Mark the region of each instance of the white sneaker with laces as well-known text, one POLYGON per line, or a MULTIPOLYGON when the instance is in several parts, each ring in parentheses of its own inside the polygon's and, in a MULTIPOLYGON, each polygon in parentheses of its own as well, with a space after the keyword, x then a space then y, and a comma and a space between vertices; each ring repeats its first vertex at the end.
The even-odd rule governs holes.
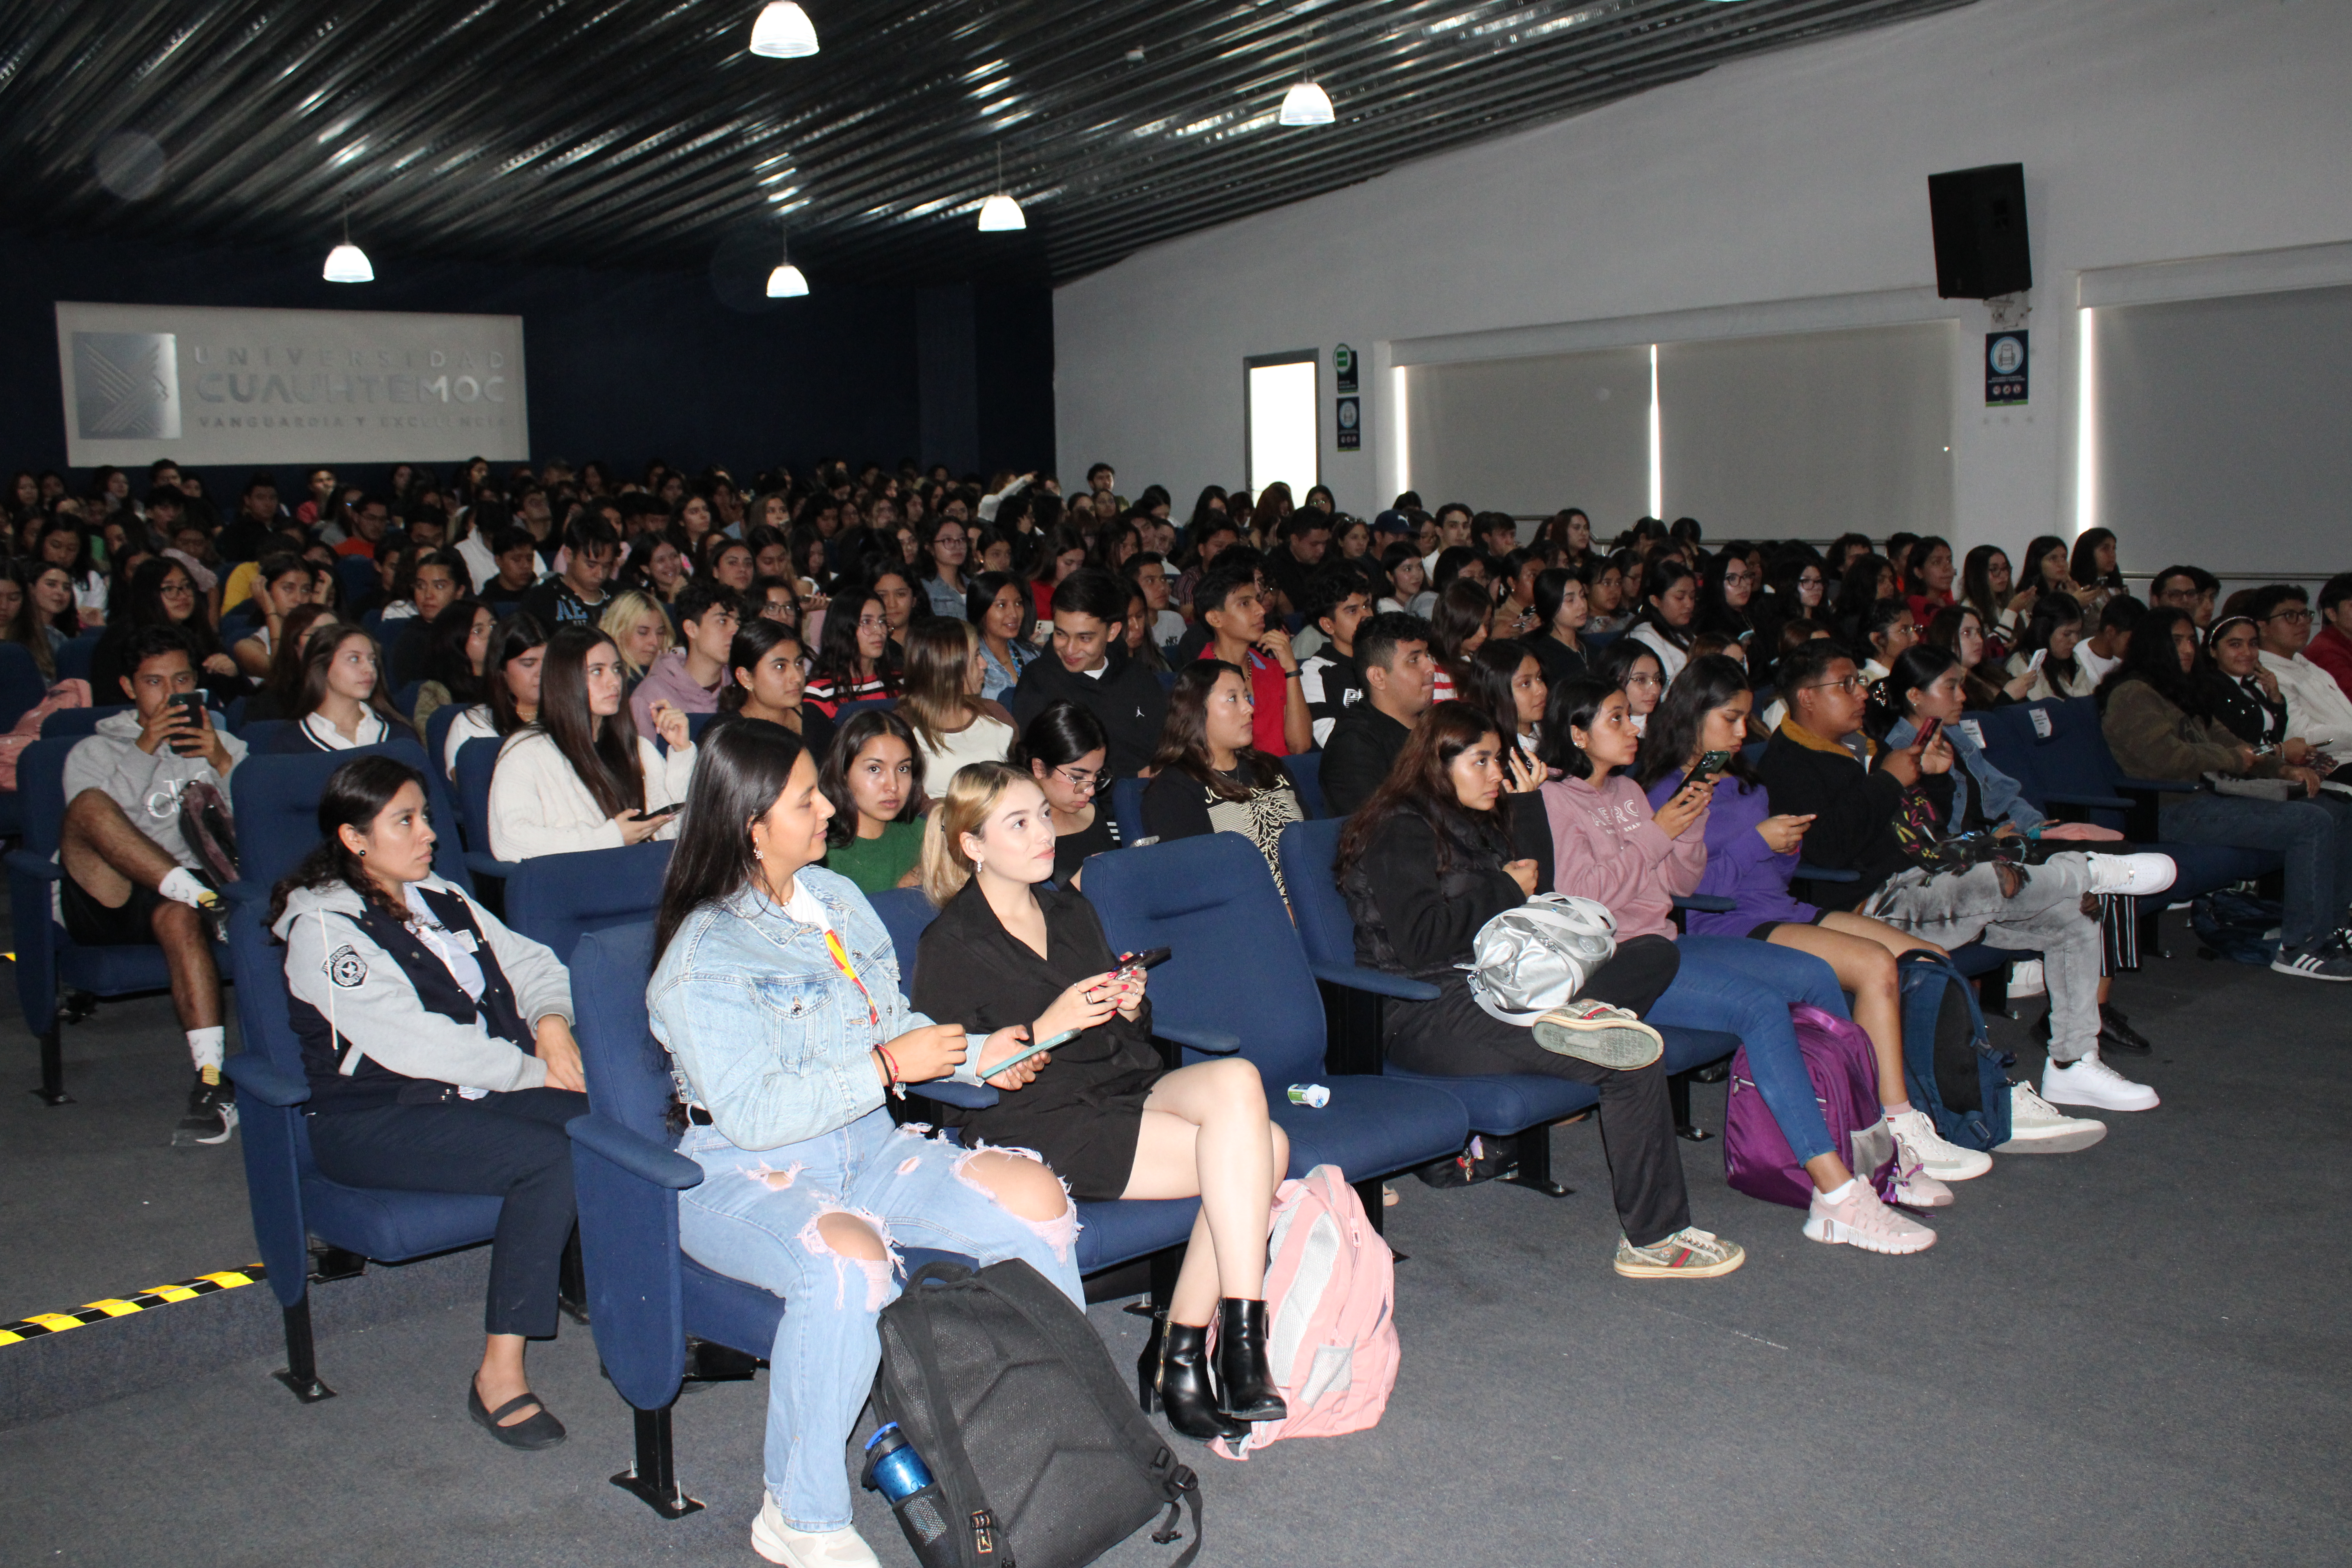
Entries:
POLYGON ((2011 1086, 2012 1131, 2011 1140, 1996 1146, 1997 1153, 2069 1153, 2089 1148, 2103 1140, 2108 1130, 2104 1122, 2095 1120, 2066 1117, 2043 1100, 2030 1086, 2021 1083, 2011 1086))
POLYGON ((1948 1185, 1927 1173, 1919 1165, 1899 1151, 1890 1202, 1918 1209, 1948 1206, 1953 1203, 1953 1193, 1948 1185))
POLYGON ((2155 1089, 2127 1079, 2102 1062, 2095 1048, 2069 1065, 2046 1060, 2041 1091, 2042 1098, 2054 1105, 2077 1105, 2118 1111, 2137 1111, 2157 1109, 2161 1102, 2155 1089))
POLYGON ((1929 1227, 1890 1208, 1879 1199, 1867 1180, 1857 1178, 1851 1183, 1848 1196, 1842 1202, 1831 1205, 1818 1189, 1813 1194, 1802 1233, 1810 1239, 1831 1244, 1851 1245, 1874 1252, 1899 1255, 1923 1251, 1936 1244, 1937 1234, 1929 1227))
POLYGON ((826 1532, 804 1532, 784 1524, 772 1493, 763 1493, 762 1506, 751 1530, 751 1544, 761 1558, 787 1568, 880 1568, 878 1558, 852 1526, 826 1532))
POLYGON ((2090 871, 2090 891, 2095 894, 2126 894, 2145 897, 2170 889, 2177 875, 2177 867, 2168 856, 2154 853, 2138 853, 2121 856, 2094 853, 2086 855, 2090 871))
POLYGON ((1927 1113, 1916 1109, 1886 1118, 1889 1129, 1906 1156, 1929 1175, 1943 1183, 1972 1180, 1990 1170, 1993 1161, 1989 1154, 1953 1144, 1941 1138, 1927 1113))

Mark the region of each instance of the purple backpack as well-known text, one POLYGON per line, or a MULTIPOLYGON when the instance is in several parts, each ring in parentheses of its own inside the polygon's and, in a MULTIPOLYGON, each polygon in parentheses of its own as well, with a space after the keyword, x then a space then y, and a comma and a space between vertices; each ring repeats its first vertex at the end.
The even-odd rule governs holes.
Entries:
MULTIPOLYGON (((1801 1051, 1833 1146, 1857 1173, 1867 1173, 1882 1199, 1890 1196, 1895 1180, 1893 1140, 1885 1129, 1876 1089, 1876 1057, 1869 1037, 1857 1025, 1801 1002, 1789 1008, 1801 1051)), ((1744 1045, 1733 1058, 1724 1144, 1727 1182, 1753 1197, 1798 1208, 1809 1208, 1814 1188, 1756 1086, 1744 1045)))

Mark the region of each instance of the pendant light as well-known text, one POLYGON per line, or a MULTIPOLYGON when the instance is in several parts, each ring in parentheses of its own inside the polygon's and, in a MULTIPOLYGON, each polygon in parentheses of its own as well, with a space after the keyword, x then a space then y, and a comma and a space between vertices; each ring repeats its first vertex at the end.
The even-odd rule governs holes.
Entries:
POLYGON ((1336 121, 1333 107, 1328 93, 1315 80, 1311 67, 1313 32, 1310 25, 1306 39, 1301 79, 1292 85, 1286 95, 1278 114, 1278 123, 1284 126, 1307 127, 1330 125, 1336 121))
POLYGON ((762 57, 790 58, 812 56, 819 52, 819 43, 814 26, 804 11, 793 0, 769 0, 755 20, 749 47, 751 52, 762 57))
POLYGON ((1001 144, 997 152, 998 177, 996 193, 987 197, 979 212, 977 226, 980 232, 1007 232, 1025 229, 1025 217, 1020 205, 1003 187, 1001 144))
POLYGON ((788 240, 779 263, 770 273, 765 289, 766 297, 772 299, 806 297, 811 290, 803 272, 790 260, 788 240))
POLYGON ((332 248, 326 258, 321 275, 325 280, 337 283, 364 283, 375 280, 372 264, 363 251, 351 241, 346 206, 343 216, 343 240, 332 248))

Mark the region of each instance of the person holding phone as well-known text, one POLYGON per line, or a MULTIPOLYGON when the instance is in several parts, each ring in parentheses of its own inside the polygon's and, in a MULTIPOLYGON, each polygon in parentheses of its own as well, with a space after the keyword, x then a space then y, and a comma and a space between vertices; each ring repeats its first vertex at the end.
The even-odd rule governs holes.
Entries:
MULTIPOLYGON (((869 1395, 881 1352, 876 1320, 899 1291, 898 1248, 955 1251, 983 1266, 1017 1257, 1079 1304, 1075 1209, 1050 1169, 1024 1150, 960 1148, 914 1124, 895 1128, 886 1105, 913 1086, 1018 1050, 1024 1030, 973 1040, 955 1023, 937 1023, 905 1003, 888 932, 856 887, 818 866, 833 807, 819 786, 816 762, 790 731, 753 718, 713 726, 690 785, 684 833, 669 865, 655 926, 647 1004, 653 1035, 668 1052, 677 1091, 677 1152, 706 1173, 677 1198, 677 1244, 701 1266, 784 1298, 769 1358, 764 1482, 751 1544, 770 1563, 871 1568, 878 1560, 856 1532, 844 1450, 869 1395)), ((1016 1067, 994 1085, 1016 1100, 1028 1069, 1016 1067)))
POLYGON ((226 798, 230 776, 247 753, 244 741, 215 727, 203 705, 194 649, 176 626, 138 626, 123 645, 127 672, 117 686, 134 709, 105 718, 67 754, 63 778, 66 806, 59 827, 58 915, 78 944, 95 946, 155 942, 163 948, 171 975, 173 1007, 193 1059, 195 1079, 173 1142, 215 1144, 230 1138, 237 1121, 233 1091, 220 1072, 226 1044, 220 986, 205 911, 219 907, 216 882, 182 831, 182 805, 193 789, 208 788, 226 798))
MULTIPOLYGON (((1268 1117, 1265 1089, 1255 1066, 1237 1056, 1168 1069, 1152 1046, 1144 971, 1114 956, 1096 913, 1079 891, 1051 887, 1056 838, 1041 788, 1013 766, 983 762, 959 769, 925 833, 924 889, 940 911, 920 940, 912 994, 917 1009, 978 1033, 1014 1029, 1039 1042, 1075 1030, 1066 1044, 1020 1065, 1034 1076, 983 1110, 942 1106, 939 1113, 972 1142, 1036 1150, 1080 1200, 1202 1198, 1202 1207, 1164 1323, 1157 1323, 1138 1370, 1147 1410, 1157 1397, 1178 1431, 1200 1440, 1244 1435, 1246 1423, 1280 1419, 1287 1410, 1267 1370, 1264 1286, 1272 1194, 1289 1166, 1288 1141, 1268 1117), (1213 1316, 1220 1339, 1213 1370, 1205 1339, 1213 1316)), ((1004 1053, 986 1056, 975 1070, 984 1076, 1004 1053)))
POLYGON ((667 753, 638 733, 623 697, 624 669, 615 643, 600 629, 576 623, 560 627, 545 644, 536 718, 504 742, 491 781, 488 827, 491 851, 501 861, 635 844, 650 838, 676 838, 678 805, 685 797, 697 755, 685 713, 665 703, 655 704, 654 720, 667 753))

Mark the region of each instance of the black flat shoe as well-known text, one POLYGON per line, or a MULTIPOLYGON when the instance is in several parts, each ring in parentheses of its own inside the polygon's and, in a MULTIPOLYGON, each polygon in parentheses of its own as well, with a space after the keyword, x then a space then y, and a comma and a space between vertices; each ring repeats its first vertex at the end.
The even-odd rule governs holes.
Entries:
POLYGON ((1147 1415, 1164 1409, 1171 1426, 1181 1435, 1205 1443, 1220 1436, 1235 1440, 1247 1435, 1248 1424, 1225 1418, 1217 1412, 1206 1343, 1207 1327, 1170 1324, 1164 1312, 1155 1315, 1154 1329, 1138 1365, 1139 1400, 1147 1415))
POLYGON ((2126 1015, 2110 1005, 2102 1005, 2099 1009, 2100 1026, 2099 1041, 2103 1056, 2110 1051, 2137 1056, 2150 1055, 2152 1044, 2131 1026, 2126 1015))
POLYGON ((1215 1366, 1219 1413, 1235 1421, 1258 1422, 1284 1419, 1287 1415, 1286 1405, 1270 1373, 1266 1357, 1266 1306, 1263 1300, 1226 1299, 1221 1300, 1215 1366))
POLYGON ((519 1449, 534 1450, 551 1447, 564 1441, 568 1434, 561 1422, 541 1405, 538 1412, 528 1419, 509 1426, 499 1426, 500 1419, 540 1401, 529 1391, 507 1402, 494 1411, 486 1407, 478 1389, 469 1380, 468 1410, 472 1418, 503 1444, 519 1449))

